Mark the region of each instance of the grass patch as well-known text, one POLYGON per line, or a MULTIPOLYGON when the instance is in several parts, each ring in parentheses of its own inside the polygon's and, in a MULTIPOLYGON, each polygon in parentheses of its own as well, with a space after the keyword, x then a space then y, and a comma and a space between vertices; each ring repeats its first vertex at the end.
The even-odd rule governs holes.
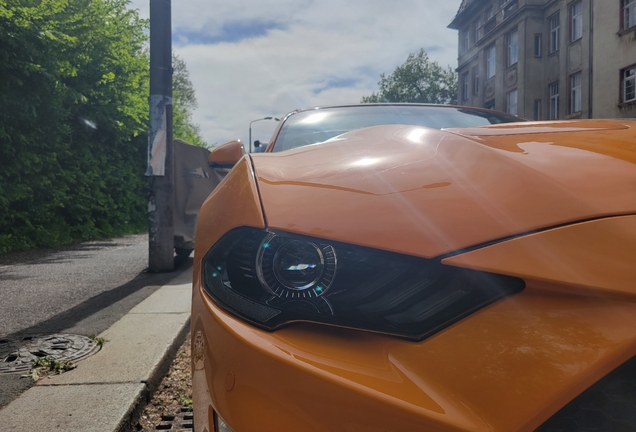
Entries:
POLYGON ((95 335, 90 335, 89 338, 91 341, 101 348, 102 348, 105 342, 107 342, 104 338, 100 337, 98 337, 95 335))
POLYGON ((44 357, 32 361, 32 367, 28 375, 35 381, 37 381, 41 378, 51 375, 57 375, 75 369, 76 365, 72 362, 67 360, 56 360, 50 357, 44 357))

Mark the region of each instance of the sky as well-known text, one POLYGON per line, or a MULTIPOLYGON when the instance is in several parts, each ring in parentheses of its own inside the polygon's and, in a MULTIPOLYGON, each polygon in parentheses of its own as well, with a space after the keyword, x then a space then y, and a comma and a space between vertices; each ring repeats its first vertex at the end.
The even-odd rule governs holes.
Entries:
MULTIPOLYGON (((199 104, 192 121, 200 126, 204 140, 212 147, 237 138, 247 144, 250 122, 267 116, 282 118, 289 112, 299 108, 360 102, 361 98, 377 91, 381 73, 389 74, 406 60, 409 53, 416 53, 422 48, 443 67, 457 68, 457 32, 446 28, 455 16, 461 0, 241 0, 172 0, 173 52, 186 62, 199 104)), ((275 120, 252 122, 252 140, 269 141, 276 125, 275 120)), ((130 7, 139 10, 141 18, 149 18, 149 0, 131 0, 130 7)))

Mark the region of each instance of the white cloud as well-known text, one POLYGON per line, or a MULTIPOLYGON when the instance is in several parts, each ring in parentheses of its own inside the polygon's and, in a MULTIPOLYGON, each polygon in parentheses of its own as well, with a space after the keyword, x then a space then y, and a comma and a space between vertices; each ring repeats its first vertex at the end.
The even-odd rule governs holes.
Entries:
MULTIPOLYGON (((313 106, 360 102, 361 97, 376 91, 380 73, 390 73, 411 54, 424 47, 431 59, 444 66, 457 67, 457 33, 446 28, 453 18, 461 0, 434 2, 430 0, 348 0, 285 0, 269 1, 245 0, 241 2, 198 0, 172 0, 173 34, 179 36, 173 46, 174 52, 186 62, 200 106, 192 118, 201 126, 205 140, 210 144, 219 144, 238 137, 247 143, 249 121, 267 116, 281 117, 291 110, 313 106), (256 36, 241 40, 239 34, 256 36)), ((252 138, 268 141, 276 124, 272 121, 253 123, 252 138)), ((140 9, 141 17, 148 17, 149 0, 133 0, 131 7, 140 9)))

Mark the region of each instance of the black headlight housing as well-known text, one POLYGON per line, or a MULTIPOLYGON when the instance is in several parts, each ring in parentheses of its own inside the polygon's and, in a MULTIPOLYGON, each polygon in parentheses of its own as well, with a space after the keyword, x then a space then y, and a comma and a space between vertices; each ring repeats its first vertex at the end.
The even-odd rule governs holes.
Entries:
POLYGON ((422 340, 470 314, 502 298, 520 292, 525 285, 522 279, 442 265, 439 259, 426 259, 286 233, 250 228, 239 228, 225 235, 202 259, 203 288, 227 311, 261 328, 272 331, 289 323, 300 321, 324 323, 394 335, 413 340, 422 340))

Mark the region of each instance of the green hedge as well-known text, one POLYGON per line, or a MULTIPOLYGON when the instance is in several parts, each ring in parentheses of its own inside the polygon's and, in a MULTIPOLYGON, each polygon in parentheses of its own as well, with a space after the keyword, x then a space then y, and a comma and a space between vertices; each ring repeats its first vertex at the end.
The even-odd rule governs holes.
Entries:
POLYGON ((36 247, 44 247, 138 231, 146 227, 146 181, 144 177, 147 140, 148 60, 144 50, 147 24, 121 0, 0 0, 0 253, 36 247))

